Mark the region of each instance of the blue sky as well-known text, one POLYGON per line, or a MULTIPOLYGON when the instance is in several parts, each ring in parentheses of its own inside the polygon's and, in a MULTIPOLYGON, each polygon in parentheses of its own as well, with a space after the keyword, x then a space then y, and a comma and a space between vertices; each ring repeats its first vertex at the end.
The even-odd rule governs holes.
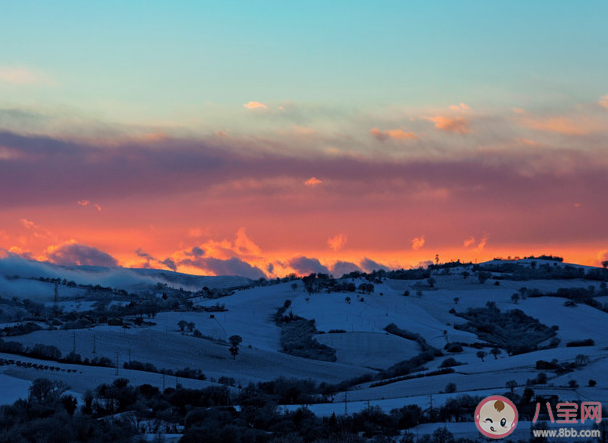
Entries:
POLYGON ((12 104, 71 106, 86 112, 99 112, 108 119, 130 119, 171 120, 186 114, 216 112, 210 105, 237 106, 252 100, 267 102, 311 102, 337 106, 440 106, 455 102, 495 105, 523 106, 542 101, 542 106, 591 100, 604 93, 608 69, 606 20, 608 3, 604 1, 567 2, 563 1, 362 2, 358 1, 308 2, 250 1, 205 2, 133 1, 85 2, 79 1, 4 1, 0 8, 0 66, 21 66, 45 76, 50 81, 35 88, 0 88, 5 102, 12 104))

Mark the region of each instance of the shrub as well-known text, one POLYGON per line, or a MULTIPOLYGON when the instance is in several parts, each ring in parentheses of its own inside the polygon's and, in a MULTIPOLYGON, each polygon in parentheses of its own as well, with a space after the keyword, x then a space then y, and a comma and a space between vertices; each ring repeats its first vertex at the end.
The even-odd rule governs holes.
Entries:
MULTIPOLYGON (((311 359, 336 362, 336 351, 328 346, 320 343, 314 339, 314 334, 317 332, 314 319, 310 320, 291 315, 287 319, 283 318, 277 323, 281 328, 281 336, 280 341, 283 352, 288 354, 311 359)), ((283 308, 280 308, 277 313, 276 318, 283 308)))
POLYGON ((445 392, 448 393, 454 393, 457 391, 457 387, 455 383, 448 383, 445 388, 445 392))
POLYGON ((29 355, 33 357, 48 360, 53 360, 57 361, 61 358, 61 354, 60 350, 56 347, 51 345, 37 344, 30 349, 29 355))
POLYGON ((461 365, 464 363, 458 362, 454 359, 455 358, 449 357, 442 362, 439 367, 441 368, 450 367, 461 365))
POLYGON ((576 340, 565 343, 567 347, 577 347, 592 346, 596 345, 593 339, 589 338, 589 339, 580 340, 576 340))
POLYGON ((18 342, 5 341, 1 339, 0 340, 0 352, 3 352, 13 354, 23 354, 24 350, 24 348, 22 344, 18 342))
POLYGON ((445 345, 444 349, 448 352, 455 353, 459 353, 463 352, 463 346, 457 343, 449 343, 445 345))
POLYGON ((37 323, 30 322, 12 326, 3 328, 4 335, 9 336, 14 336, 25 335, 38 330, 43 329, 37 323))
POLYGON ((463 324, 457 324, 453 328, 471 332, 500 348, 506 349, 508 353, 517 354, 535 350, 539 344, 555 336, 555 330, 541 323, 536 319, 527 315, 523 311, 516 309, 502 312, 496 307, 495 303, 490 301, 485 308, 470 308, 464 313, 457 314, 469 322, 463 324))

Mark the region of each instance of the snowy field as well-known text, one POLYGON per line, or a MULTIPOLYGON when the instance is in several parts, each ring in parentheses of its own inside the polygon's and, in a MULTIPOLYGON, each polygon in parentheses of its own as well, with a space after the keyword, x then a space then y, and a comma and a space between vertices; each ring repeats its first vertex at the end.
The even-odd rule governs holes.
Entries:
MULTIPOLYGON (((477 355, 478 349, 466 345, 462 352, 438 357, 424 365, 427 372, 437 370, 445 359, 452 356, 459 364, 453 373, 399 381, 374 387, 368 382, 350 388, 347 394, 338 392, 331 403, 309 405, 312 411, 321 415, 344 413, 346 398, 348 412, 360 411, 370 406, 378 406, 386 411, 409 404, 429 407, 432 395, 434 405, 441 405, 447 398, 464 394, 479 396, 505 393, 507 381, 515 380, 519 392, 540 372, 535 365, 538 360, 572 363, 580 353, 589 357, 589 364, 562 375, 547 370, 548 384, 533 386, 535 390, 559 393, 562 398, 578 398, 608 402, 608 314, 583 304, 572 307, 564 306, 565 298, 547 297, 528 298, 514 303, 511 297, 523 287, 551 293, 562 287, 599 288, 599 283, 582 280, 555 280, 501 281, 497 286, 492 278, 482 284, 473 275, 465 279, 454 271, 451 275, 434 275, 434 289, 425 281, 387 280, 375 285, 373 293, 306 293, 301 281, 297 281, 295 291, 291 282, 236 291, 233 295, 216 299, 195 299, 195 306, 209 307, 219 303, 225 305, 226 312, 181 311, 161 312, 149 320, 155 324, 128 328, 107 325, 73 331, 44 330, 9 338, 29 346, 39 343, 57 346, 64 356, 74 349, 84 358, 105 356, 119 363, 119 377, 128 377, 133 384, 149 383, 158 387, 180 384, 189 387, 209 386, 212 382, 163 377, 159 374, 124 370, 121 365, 130 359, 153 364, 159 369, 200 369, 208 378, 233 377, 238 385, 284 377, 305 378, 332 383, 378 371, 419 354, 420 344, 386 332, 384 328, 390 323, 421 336, 432 346, 441 349, 449 342, 485 343, 478 335, 453 328, 466 320, 454 314, 494 302, 501 311, 519 309, 548 326, 558 325, 557 336, 561 341, 558 347, 510 356, 504 350, 495 357, 488 355, 482 361, 477 355), (316 340, 336 350, 337 361, 332 363, 291 356, 281 352, 281 328, 274 323, 273 316, 286 300, 292 301, 286 312, 316 321, 316 340), (227 339, 238 334, 243 340, 236 360, 231 357, 227 339), (178 324, 183 319, 210 339, 192 337, 190 330, 181 331, 178 324), (568 341, 592 338, 596 344, 586 347, 565 347, 568 341), (456 393, 445 394, 447 384, 456 385, 456 393), (588 387, 588 380, 595 380, 598 386, 588 387)), ((99 368, 46 362, 54 366, 76 369, 75 374, 61 371, 45 374, 31 368, 4 366, 0 371, 2 403, 9 403, 19 396, 26 396, 30 381, 41 376, 65 381, 74 392, 81 393, 103 382, 109 383, 117 377, 115 368, 99 368)), ((62 299, 61 304, 65 311, 82 311, 92 307, 96 301, 79 298, 72 300, 62 299)), ((468 433, 456 424, 447 424, 457 438, 468 433)), ((137 278, 149 279, 155 275, 142 273, 137 278)), ((31 287, 51 287, 34 281, 31 287)), ((357 286, 366 280, 356 279, 351 282, 357 286)), ((25 357, 17 357, 24 361, 36 361, 25 357)), ((422 426, 420 432, 430 431, 422 426)))

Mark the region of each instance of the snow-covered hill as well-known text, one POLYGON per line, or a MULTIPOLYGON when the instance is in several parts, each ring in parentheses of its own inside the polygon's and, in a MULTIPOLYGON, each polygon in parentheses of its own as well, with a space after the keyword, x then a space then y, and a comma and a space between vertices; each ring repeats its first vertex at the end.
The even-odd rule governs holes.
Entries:
MULTIPOLYGON (((347 395, 351 412, 375 404, 386 410, 413 403, 424 406, 431 394, 436 405, 463 393, 482 396, 505 393, 507 381, 514 380, 519 393, 542 372, 547 373, 547 382, 533 387, 561 393, 560 398, 579 397, 608 402, 608 314, 600 309, 607 296, 601 281, 582 278, 514 280, 496 271, 482 283, 471 268, 455 267, 446 272, 442 269, 431 271, 432 280, 397 280, 376 276, 372 293, 321 290, 309 293, 301 280, 265 285, 254 285, 215 296, 184 294, 179 304, 143 318, 144 324, 135 325, 138 304, 160 297, 154 290, 142 299, 122 300, 114 305, 133 304, 135 313, 123 315, 129 328, 97 323, 83 329, 69 330, 53 329, 43 321, 39 322, 43 329, 24 335, 3 338, 31 347, 38 343, 56 346, 64 356, 74 350, 85 359, 103 355, 119 362, 120 376, 132 378, 134 384, 144 381, 158 385, 163 380, 161 374, 122 369, 122 365, 130 359, 152 364, 158 369, 196 368, 207 375, 207 384, 222 377, 235 378, 235 390, 251 381, 270 380, 279 377, 310 378, 318 382, 334 383, 366 374, 378 381, 379 372, 422 353, 421 342, 385 331, 389 324, 423 338, 424 342, 444 353, 416 369, 415 375, 439 370, 450 356, 459 363, 452 373, 384 382, 379 385, 369 382, 351 386, 347 395), (517 309, 549 328, 553 326, 557 346, 549 347, 550 339, 538 344, 538 349, 514 355, 470 329, 459 327, 468 321, 462 316, 468 309, 485 308, 489 303, 503 313, 517 309), (286 354, 281 345, 282 328, 275 321, 276 310, 287 305, 283 314, 315 321, 317 341, 335 350, 336 362, 314 360, 286 354), (564 297, 541 295, 554 293, 560 288, 582 288, 587 290, 591 287, 600 304, 594 307, 580 301, 568 307, 564 297), (541 360, 563 364, 573 364, 581 354, 589 359, 565 373, 537 369, 536 362, 541 360), (227 341, 234 334, 243 338, 238 355, 233 359, 227 341), (592 339, 592 346, 567 347, 568 342, 592 339), (443 347, 459 342, 463 348, 458 352, 449 352, 443 347), (541 296, 514 296, 539 290, 541 296), (446 393, 447 384, 453 384, 455 392, 446 393), (179 321, 192 325, 180 330, 179 321), (486 354, 483 360, 478 356, 481 348, 486 354), (494 348, 500 349, 494 357, 489 352, 494 348), (589 386, 589 380, 596 380, 597 386, 589 386), (193 337, 195 329, 202 337, 193 337)), ((218 278, 189 276, 163 271, 149 270, 61 268, 46 264, 16 260, 12 262, 0 261, 0 293, 27 298, 45 291, 44 300, 51 300, 53 286, 27 277, 69 278, 79 283, 115 285, 120 288, 149 287, 162 283, 170 287, 229 287, 252 283, 248 280, 230 277, 218 278)), ((112 378, 114 369, 72 365, 78 369, 78 374, 56 370, 52 377, 65 381, 76 392, 82 392, 112 378)), ((63 311, 92 312, 97 316, 113 317, 117 312, 96 304, 99 300, 77 289, 61 286, 63 311)), ((11 402, 17 389, 26 393, 27 381, 42 375, 34 369, 14 366, 0 366, 0 383, 10 384, 15 376, 20 380, 2 401, 11 402)), ((312 410, 323 415, 344 410, 345 393, 337 393, 333 403, 311 405, 312 410)), ((357 287, 369 281, 364 278, 343 280, 357 287)), ((7 305, 6 309, 23 309, 16 305, 7 305)), ((194 386, 203 382, 187 381, 194 386)))

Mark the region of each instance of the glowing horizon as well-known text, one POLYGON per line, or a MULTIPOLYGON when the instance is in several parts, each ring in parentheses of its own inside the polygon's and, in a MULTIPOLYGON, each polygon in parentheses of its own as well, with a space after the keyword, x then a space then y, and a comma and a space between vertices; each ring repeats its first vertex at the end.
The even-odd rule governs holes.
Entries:
POLYGON ((395 1, 289 5, 268 0, 228 5, 208 1, 146 4, 134 1, 96 5, 64 0, 51 4, 33 0, 28 8, 10 2, 2 14, 0 64, 0 252, 57 263, 82 263, 156 267, 200 274, 232 273, 252 277, 275 277, 310 269, 345 270, 375 264, 404 269, 432 260, 484 261, 496 257, 554 254, 576 263, 598 266, 608 258, 608 206, 601 190, 608 189, 608 61, 597 48, 608 46, 608 34, 602 21, 608 11, 607 2, 532 4, 520 0, 502 4, 475 1, 414 5, 395 1))

